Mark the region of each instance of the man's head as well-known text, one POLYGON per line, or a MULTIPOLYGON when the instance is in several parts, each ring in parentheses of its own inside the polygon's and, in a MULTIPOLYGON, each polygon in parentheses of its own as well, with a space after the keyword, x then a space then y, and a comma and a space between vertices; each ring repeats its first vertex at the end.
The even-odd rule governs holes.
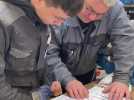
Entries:
POLYGON ((37 14, 44 23, 49 24, 60 24, 64 22, 64 20, 70 16, 73 16, 77 14, 81 10, 83 6, 84 0, 31 0, 33 6, 37 14))
POLYGON ((82 21, 86 23, 97 20, 101 19, 104 14, 108 11, 108 9, 114 5, 115 5, 116 1, 117 0, 85 0, 85 2, 83 10, 79 13, 79 17, 82 21))

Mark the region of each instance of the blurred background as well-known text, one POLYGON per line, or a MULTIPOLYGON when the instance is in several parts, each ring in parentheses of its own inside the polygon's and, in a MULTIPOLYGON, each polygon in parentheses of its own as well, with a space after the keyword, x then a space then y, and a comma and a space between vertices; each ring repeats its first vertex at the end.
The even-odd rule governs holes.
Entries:
POLYGON ((124 4, 125 10, 126 10, 128 15, 130 18, 131 19, 133 19, 134 21, 134 0, 122 0, 120 1, 124 4))

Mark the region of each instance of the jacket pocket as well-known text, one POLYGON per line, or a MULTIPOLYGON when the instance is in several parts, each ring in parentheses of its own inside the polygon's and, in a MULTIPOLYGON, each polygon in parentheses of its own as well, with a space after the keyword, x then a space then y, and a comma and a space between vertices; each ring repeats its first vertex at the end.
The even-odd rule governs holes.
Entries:
POLYGON ((32 50, 28 51, 18 50, 20 49, 15 48, 11 48, 11 50, 10 51, 7 60, 8 58, 8 69, 11 70, 18 72, 21 74, 23 74, 20 72, 28 72, 31 71, 29 72, 33 71, 36 65, 36 59, 34 55, 32 50))
POLYGON ((32 50, 20 49, 16 47, 16 48, 11 47, 13 48, 10 48, 10 51, 8 55, 7 61, 8 63, 6 71, 7 71, 7 80, 9 81, 12 86, 30 86, 34 87, 37 86, 39 81, 38 80, 35 70, 37 66, 36 55, 35 51, 31 49, 32 50))
POLYGON ((14 71, 19 73, 20 75, 25 73, 27 72, 31 72, 37 67, 37 63, 39 54, 39 45, 40 47, 38 39, 33 36, 28 35, 28 33, 24 31, 25 32, 20 32, 16 30, 17 31, 13 31, 10 44, 10 48, 8 50, 7 57, 6 55, 7 65, 7 69, 10 70, 14 71))
POLYGON ((79 60, 80 53, 81 47, 81 45, 79 44, 64 44, 61 51, 62 51, 61 54, 62 61, 66 64, 69 69, 70 70, 74 70, 79 60))

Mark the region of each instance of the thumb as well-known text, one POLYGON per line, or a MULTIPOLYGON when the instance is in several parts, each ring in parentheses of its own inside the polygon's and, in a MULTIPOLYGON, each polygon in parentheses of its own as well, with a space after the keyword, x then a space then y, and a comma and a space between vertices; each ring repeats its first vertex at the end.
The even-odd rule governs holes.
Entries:
POLYGON ((111 90, 112 86, 113 85, 108 85, 108 86, 104 88, 103 93, 107 93, 111 90))

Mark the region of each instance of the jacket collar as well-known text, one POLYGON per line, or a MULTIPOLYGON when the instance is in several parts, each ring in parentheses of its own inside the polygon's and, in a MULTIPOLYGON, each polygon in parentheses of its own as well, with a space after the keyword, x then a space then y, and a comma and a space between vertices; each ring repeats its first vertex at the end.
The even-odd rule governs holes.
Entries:
MULTIPOLYGON (((68 18, 64 23, 64 25, 72 27, 80 27, 79 21, 78 20, 76 16, 74 17, 68 18)), ((100 20, 95 21, 95 26, 96 26, 100 23, 103 18, 100 20)))
POLYGON ((64 23, 66 26, 75 27, 79 27, 80 25, 78 20, 76 16, 75 17, 71 17, 67 19, 64 23))

